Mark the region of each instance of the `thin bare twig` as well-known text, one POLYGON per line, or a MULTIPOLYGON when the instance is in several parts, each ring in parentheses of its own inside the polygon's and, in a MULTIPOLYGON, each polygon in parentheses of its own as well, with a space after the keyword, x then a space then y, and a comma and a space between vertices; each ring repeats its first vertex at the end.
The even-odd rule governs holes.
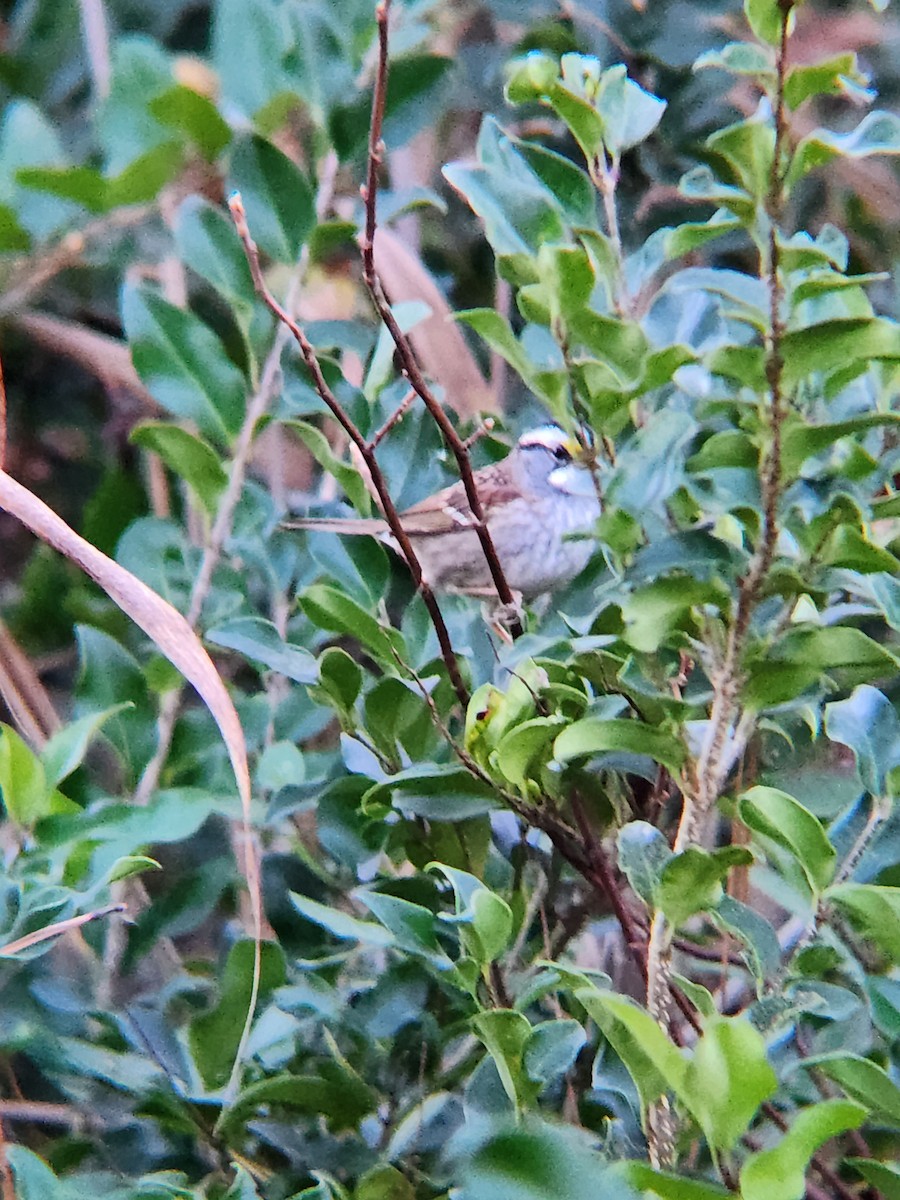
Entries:
POLYGON ((263 276, 257 247, 251 236, 240 196, 234 193, 228 201, 236 229, 244 247, 257 293, 287 331, 294 337, 313 380, 316 391, 355 446, 367 468, 390 530, 421 594, 437 636, 442 658, 459 701, 464 707, 468 704, 469 694, 462 677, 448 631, 433 591, 426 579, 380 468, 373 448, 339 402, 326 381, 314 349, 300 326, 269 290, 263 276))
MULTIPOLYGON (((472 527, 478 537, 500 602, 512 611, 516 608, 515 597, 507 581, 485 520, 484 510, 477 489, 467 448, 446 413, 426 382, 409 341, 396 320, 375 267, 374 246, 375 241, 378 176, 384 153, 382 138, 389 68, 389 26, 390 0, 379 0, 375 11, 378 33, 378 60, 370 126, 367 177, 362 193, 365 205, 365 227, 361 242, 364 280, 376 309, 394 341, 403 374, 420 397, 437 425, 456 460, 460 476, 474 520, 472 527)), ((523 633, 520 621, 516 620, 509 625, 510 634, 514 640, 523 633)))
POLYGON ((374 450, 395 425, 399 422, 409 409, 415 400, 416 396, 414 389, 410 388, 400 403, 394 411, 372 437, 369 441, 370 448, 374 450))
POLYGON ((125 904, 110 904, 100 909, 56 922, 35 931, 0 947, 0 958, 8 958, 33 946, 108 915, 124 911, 125 904))

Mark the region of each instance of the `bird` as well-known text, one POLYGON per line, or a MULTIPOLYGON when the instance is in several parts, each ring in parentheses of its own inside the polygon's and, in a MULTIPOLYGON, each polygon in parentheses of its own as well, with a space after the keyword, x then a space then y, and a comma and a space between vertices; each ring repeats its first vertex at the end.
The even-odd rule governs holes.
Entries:
MULTIPOLYGON (((518 604, 557 590, 576 577, 586 565, 592 552, 591 530, 600 513, 600 501, 588 465, 588 452, 559 426, 548 423, 523 434, 506 458, 472 473, 487 526, 506 580, 518 604)), ((423 581, 434 591, 490 599, 498 594, 475 528, 476 523, 461 480, 437 492, 398 515, 422 568, 423 581)), ((285 528, 372 536, 398 549, 385 520, 378 518, 304 518, 283 522, 285 528)))

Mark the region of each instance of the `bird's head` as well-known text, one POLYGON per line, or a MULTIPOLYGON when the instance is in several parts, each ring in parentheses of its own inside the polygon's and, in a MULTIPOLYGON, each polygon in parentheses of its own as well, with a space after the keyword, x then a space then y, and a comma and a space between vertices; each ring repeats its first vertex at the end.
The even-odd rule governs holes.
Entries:
POLYGON ((536 490, 549 489, 575 495, 585 495, 593 493, 593 482, 587 469, 593 453, 557 425, 547 424, 524 433, 518 440, 515 451, 518 466, 528 484, 536 490))

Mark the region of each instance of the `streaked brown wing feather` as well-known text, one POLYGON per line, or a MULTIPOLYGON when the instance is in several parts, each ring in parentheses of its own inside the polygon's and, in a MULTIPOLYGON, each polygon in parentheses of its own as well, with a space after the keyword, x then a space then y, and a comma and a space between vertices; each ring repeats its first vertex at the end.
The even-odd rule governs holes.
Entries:
MULTIPOLYGON (((473 521, 472 513, 463 483, 460 481, 436 493, 401 513, 404 528, 412 535, 424 537, 450 534, 464 531, 470 528, 473 521)), ((504 462, 484 467, 474 473, 476 487, 487 518, 493 509, 503 506, 516 498, 518 494, 510 479, 504 462)))

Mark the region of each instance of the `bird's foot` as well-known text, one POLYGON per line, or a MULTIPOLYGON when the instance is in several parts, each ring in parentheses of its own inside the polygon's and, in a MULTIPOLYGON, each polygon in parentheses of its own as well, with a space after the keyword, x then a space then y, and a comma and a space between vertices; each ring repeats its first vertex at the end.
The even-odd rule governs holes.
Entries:
POLYGON ((493 603, 487 602, 482 605, 482 611, 486 622, 505 644, 511 644, 513 640, 510 629, 517 625, 521 627, 524 623, 524 615, 523 598, 521 592, 513 592, 513 600, 509 603, 501 603, 495 598, 493 603))

